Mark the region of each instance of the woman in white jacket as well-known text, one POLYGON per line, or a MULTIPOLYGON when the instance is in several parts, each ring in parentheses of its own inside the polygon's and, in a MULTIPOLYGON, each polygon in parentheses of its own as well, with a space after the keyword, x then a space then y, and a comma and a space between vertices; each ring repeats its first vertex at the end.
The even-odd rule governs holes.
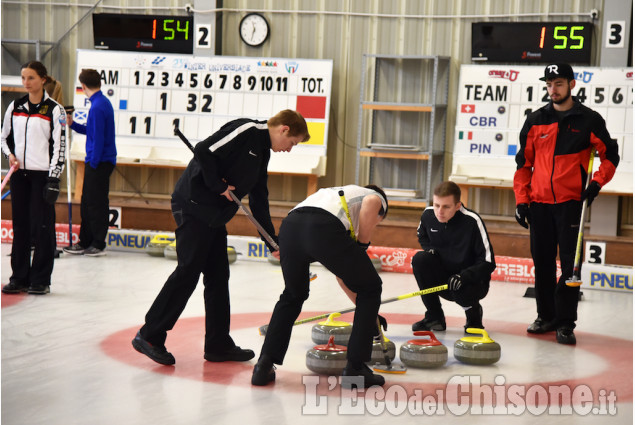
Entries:
POLYGON ((36 60, 23 65, 21 71, 22 83, 27 92, 25 96, 12 102, 9 106, 5 115, 1 136, 2 153, 9 159, 10 165, 17 168, 10 180, 13 228, 13 243, 11 257, 12 274, 9 283, 3 287, 2 292, 10 294, 24 292, 32 294, 44 294, 49 293, 56 245, 54 204, 59 194, 59 181, 64 165, 66 143, 65 138, 66 115, 63 107, 49 97, 43 88, 50 78, 44 65, 36 60), (31 262, 31 226, 33 222, 35 231, 35 248, 31 262))

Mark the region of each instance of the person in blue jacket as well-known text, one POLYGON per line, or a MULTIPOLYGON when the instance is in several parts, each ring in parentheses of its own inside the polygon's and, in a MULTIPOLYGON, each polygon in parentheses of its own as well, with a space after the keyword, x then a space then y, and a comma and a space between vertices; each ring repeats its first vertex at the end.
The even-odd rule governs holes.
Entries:
POLYGON ((83 91, 91 103, 86 125, 73 122, 72 115, 68 114, 68 121, 71 129, 86 136, 86 146, 85 169, 81 202, 81 224, 78 243, 63 249, 66 253, 78 255, 97 256, 105 255, 106 239, 108 228, 109 206, 109 187, 110 177, 116 164, 115 125, 113 108, 110 101, 101 91, 101 76, 95 69, 83 69, 78 77, 83 91))

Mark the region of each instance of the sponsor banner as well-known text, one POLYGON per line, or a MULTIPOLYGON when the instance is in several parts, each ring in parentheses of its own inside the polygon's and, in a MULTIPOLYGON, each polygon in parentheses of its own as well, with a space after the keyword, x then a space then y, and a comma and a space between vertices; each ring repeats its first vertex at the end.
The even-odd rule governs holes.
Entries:
MULTIPOLYGON (((535 284, 535 270, 532 258, 524 258, 501 256, 496 256, 495 259, 497 267, 492 274, 492 281, 500 281, 518 283, 535 284)), ((560 263, 558 260, 556 263, 558 278, 561 274, 560 263)))
POLYGON ((612 266, 590 263, 583 263, 581 271, 581 276, 583 283, 581 287, 584 289, 594 289, 632 293, 633 291, 633 271, 632 267, 618 266, 612 266))
POLYGON ((260 238, 247 236, 236 236, 228 235, 228 246, 233 247, 236 251, 238 260, 261 261, 267 261, 271 254, 267 246, 260 238))
MULTIPOLYGON (((533 284, 535 275, 533 260, 529 258, 523 258, 500 256, 495 256, 497 267, 492 275, 492 281, 499 281, 516 283, 533 284)), ((398 272, 403 273, 412 273, 412 268, 411 264, 412 258, 420 249, 401 248, 370 246, 367 252, 371 258, 380 258, 382 261, 382 271, 398 272)), ((560 263, 557 261, 557 275, 560 276, 560 263)))
POLYGON ((420 249, 402 248, 375 246, 370 246, 367 251, 368 255, 372 258, 377 258, 381 259, 382 265, 381 271, 407 273, 412 273, 412 268, 411 264, 412 258, 420 249))
MULTIPOLYGON (((69 246, 68 224, 56 223, 55 227, 56 237, 56 243, 57 247, 64 247, 69 246)), ((13 228, 11 220, 1 220, 1 243, 13 243, 13 228)), ((72 225, 72 243, 74 244, 79 241, 79 237, 80 225, 72 225)))
MULTIPOLYGON (((632 293, 633 289, 633 272, 632 267, 596 264, 584 262, 581 270, 582 288, 632 293)), ((502 256, 496 256, 496 268, 492 275, 492 281, 528 284, 535 284, 535 271, 532 259, 502 256)), ((115 251, 138 252, 145 252, 145 247, 155 235, 160 234, 173 238, 174 232, 133 230, 110 228, 106 239, 107 248, 115 251)), ((411 259, 420 249, 371 246, 367 252, 370 258, 379 258, 382 263, 382 272, 412 273, 411 259)), ((271 254, 265 243, 260 238, 248 236, 238 236, 228 235, 228 246, 235 248, 239 260, 258 261, 267 261, 271 254)), ((1 220, 1 243, 12 243, 13 239, 12 220, 1 220)), ((57 223, 56 227, 57 247, 68 246, 68 225, 57 223)), ((73 243, 78 243, 80 225, 73 225, 73 243)), ((560 263, 557 261, 557 277, 561 275, 560 263)))
POLYGON ((106 237, 106 244, 108 249, 116 251, 135 252, 145 252, 145 248, 146 246, 156 234, 169 235, 174 238, 174 234, 169 232, 155 231, 148 231, 125 229, 110 228, 106 237))

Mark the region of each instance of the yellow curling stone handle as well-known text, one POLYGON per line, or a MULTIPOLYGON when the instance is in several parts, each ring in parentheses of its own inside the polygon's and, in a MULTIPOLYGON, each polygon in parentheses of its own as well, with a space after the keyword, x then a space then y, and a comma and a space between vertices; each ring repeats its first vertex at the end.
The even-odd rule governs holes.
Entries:
POLYGON ((151 239, 151 243, 157 244, 158 243, 165 243, 167 244, 175 240, 174 238, 169 235, 163 234, 157 234, 151 239))
POLYGON ((461 338, 460 340, 465 342, 478 343, 494 343, 495 341, 490 338, 488 334, 484 329, 476 328, 467 328, 467 332, 471 334, 478 334, 482 335, 478 337, 474 336, 469 336, 461 338))
POLYGON ((342 315, 341 314, 336 312, 334 312, 328 316, 327 320, 322 322, 319 322, 319 325, 328 326, 338 327, 342 327, 351 326, 351 324, 347 322, 333 320, 336 318, 342 315))

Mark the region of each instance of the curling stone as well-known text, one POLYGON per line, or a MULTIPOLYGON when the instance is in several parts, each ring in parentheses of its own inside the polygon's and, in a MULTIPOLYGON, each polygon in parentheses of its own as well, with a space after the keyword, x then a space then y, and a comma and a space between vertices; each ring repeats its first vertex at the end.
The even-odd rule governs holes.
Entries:
POLYGON ((173 242, 167 245, 164 249, 164 254, 163 254, 166 258, 174 260, 177 260, 176 245, 176 241, 173 241, 173 242))
POLYGON ((145 248, 146 253, 152 256, 164 256, 164 251, 165 247, 175 240, 174 238, 169 235, 163 234, 157 234, 149 241, 145 248))
POLYGON ((371 258, 371 261, 377 272, 380 272, 382 269, 382 262, 380 258, 371 258))
MULTIPOLYGON (((377 363, 385 364, 385 357, 383 352, 383 348, 380 340, 376 336, 376 338, 373 342, 371 355, 371 359, 369 363, 373 365, 377 363)), ((396 347, 394 343, 384 336, 384 345, 385 343, 387 353, 391 362, 395 359, 396 351, 396 347)))
POLYGON ((456 341, 454 345, 454 355, 456 359, 465 364, 478 365, 488 365, 496 363, 501 358, 501 349, 500 345, 490 338, 484 329, 472 328, 468 328, 467 331, 470 334, 479 334, 482 336, 470 336, 464 337, 456 341))
POLYGON ((228 246, 227 249, 228 260, 229 264, 236 262, 237 258, 237 253, 234 247, 232 246, 228 246))
POLYGON ((347 351, 347 347, 340 345, 336 345, 334 341, 334 336, 330 336, 326 345, 318 345, 307 351, 306 358, 306 365, 308 369, 318 374, 331 375, 341 375, 347 363, 346 355, 347 351))
POLYGON ((343 345, 347 345, 352 331, 352 325, 347 322, 333 320, 342 315, 339 313, 333 313, 329 315, 328 319, 313 326, 311 336, 312 341, 318 344, 326 344, 332 335, 333 335, 335 344, 343 345))
POLYGON ((433 332, 429 331, 415 331, 414 336, 426 336, 430 339, 412 339, 403 344, 400 348, 400 360, 408 366, 419 368, 434 368, 442 366, 447 362, 448 356, 448 350, 435 336, 433 332))

